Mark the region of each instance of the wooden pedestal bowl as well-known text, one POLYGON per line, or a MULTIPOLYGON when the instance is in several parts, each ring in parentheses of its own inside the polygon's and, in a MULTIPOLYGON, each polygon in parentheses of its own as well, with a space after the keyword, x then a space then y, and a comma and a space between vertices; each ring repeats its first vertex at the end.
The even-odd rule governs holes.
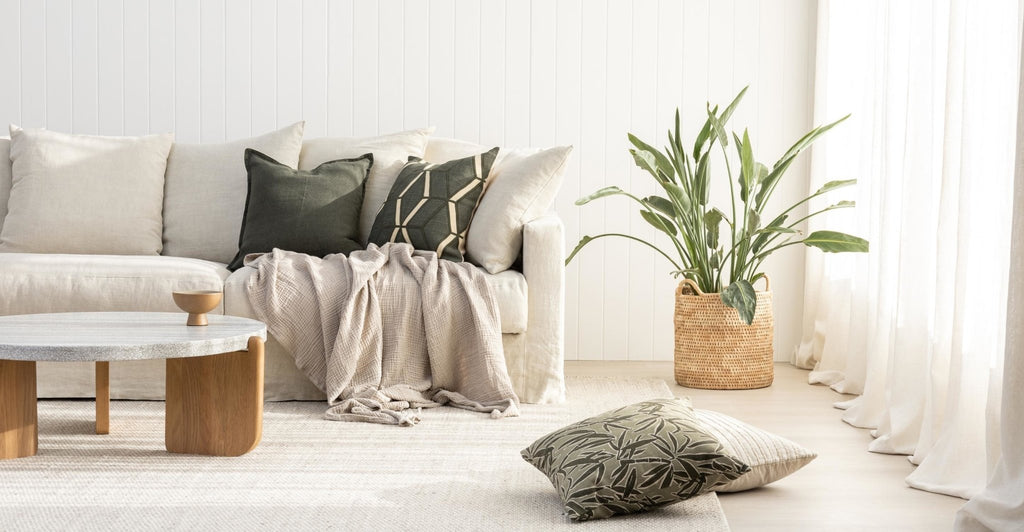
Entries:
POLYGON ((216 308, 222 299, 222 292, 210 290, 197 290, 195 291, 177 291, 172 293, 175 304, 182 310, 189 313, 187 325, 192 326, 204 326, 208 325, 206 313, 216 308))

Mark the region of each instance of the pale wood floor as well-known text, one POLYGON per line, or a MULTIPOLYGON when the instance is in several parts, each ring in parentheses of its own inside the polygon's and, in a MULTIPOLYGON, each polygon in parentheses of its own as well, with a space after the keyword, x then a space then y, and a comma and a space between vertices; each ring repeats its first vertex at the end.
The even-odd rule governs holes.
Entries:
POLYGON ((568 375, 613 375, 663 378, 677 396, 691 396, 695 407, 722 412, 795 441, 819 454, 818 458, 797 473, 765 488, 734 494, 721 494, 720 500, 733 531, 766 530, 860 531, 867 530, 905 531, 936 531, 951 530, 955 512, 965 500, 916 490, 906 486, 904 479, 914 468, 905 457, 871 453, 865 450, 871 438, 867 431, 849 426, 840 420, 841 411, 833 408, 832 403, 851 397, 836 393, 826 387, 806 385, 807 372, 786 364, 775 364, 775 384, 767 389, 743 391, 715 391, 684 388, 674 384, 672 362, 626 362, 580 361, 565 363, 568 375))

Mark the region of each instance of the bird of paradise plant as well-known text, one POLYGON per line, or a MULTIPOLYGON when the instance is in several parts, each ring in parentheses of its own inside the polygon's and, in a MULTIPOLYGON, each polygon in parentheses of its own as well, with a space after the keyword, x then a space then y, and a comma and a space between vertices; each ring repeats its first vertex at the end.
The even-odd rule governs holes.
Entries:
POLYGON ((626 238, 648 246, 668 260, 674 268, 672 274, 693 280, 704 293, 719 293, 723 303, 736 309, 745 323, 751 324, 756 310, 756 295, 752 284, 765 275, 761 269, 764 262, 773 253, 789 246, 801 244, 828 252, 867 252, 870 244, 865 239, 836 231, 818 230, 805 236, 798 228, 802 222, 831 210, 855 207, 855 201, 840 201, 795 219, 797 209, 812 199, 856 183, 855 179, 832 181, 773 217, 765 215, 765 208, 783 176, 799 155, 822 135, 849 117, 814 128, 795 143, 770 167, 755 160, 748 132, 745 128, 742 135, 731 133, 736 158, 731 161, 726 124, 746 92, 745 87, 724 110, 707 105, 707 118, 689 152, 681 141, 679 110, 675 115, 674 129, 668 131, 668 144, 661 152, 630 133, 627 138, 634 147, 629 150, 636 165, 651 175, 664 191, 664 195, 636 196, 616 186, 605 187, 576 201, 581 206, 599 198, 623 196, 637 203, 643 219, 668 237, 672 248, 666 250, 638 237, 621 233, 609 233, 583 236, 566 260, 566 266, 589 242, 606 237, 626 238), (728 179, 731 203, 728 213, 709 204, 711 179, 711 157, 716 143, 720 148, 728 179), (727 229, 727 243, 722 237, 722 222, 727 229), (738 175, 734 175, 732 165, 738 161, 738 175))

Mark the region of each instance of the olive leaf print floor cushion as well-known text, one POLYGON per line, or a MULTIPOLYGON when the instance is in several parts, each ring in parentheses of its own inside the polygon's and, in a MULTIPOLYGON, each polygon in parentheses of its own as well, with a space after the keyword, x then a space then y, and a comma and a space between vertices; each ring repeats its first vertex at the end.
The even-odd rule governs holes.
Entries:
POLYGON ((615 515, 639 512, 671 504, 700 495, 737 478, 750 470, 748 466, 726 452, 721 443, 702 429, 688 400, 680 399, 656 399, 622 407, 570 425, 542 437, 521 452, 523 458, 549 477, 559 495, 570 518, 577 521, 605 518, 615 515))

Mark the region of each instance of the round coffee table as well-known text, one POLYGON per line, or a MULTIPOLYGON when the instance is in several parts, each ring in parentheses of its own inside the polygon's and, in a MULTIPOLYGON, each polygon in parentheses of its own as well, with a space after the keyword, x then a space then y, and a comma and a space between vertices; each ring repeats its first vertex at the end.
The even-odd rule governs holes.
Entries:
POLYGON ((260 442, 262 430, 265 325, 259 321, 231 316, 209 315, 209 326, 187 326, 185 313, 89 312, 0 316, 0 459, 34 456, 38 450, 36 361, 73 362, 97 362, 97 434, 109 431, 109 361, 166 359, 166 392, 165 445, 168 452, 220 456, 237 456, 249 452, 260 442))

